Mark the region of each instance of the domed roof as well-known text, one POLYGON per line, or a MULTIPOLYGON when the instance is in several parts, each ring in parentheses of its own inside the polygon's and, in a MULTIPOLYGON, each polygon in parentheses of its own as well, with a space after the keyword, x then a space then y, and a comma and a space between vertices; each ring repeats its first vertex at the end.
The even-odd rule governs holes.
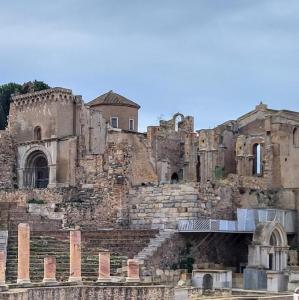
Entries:
POLYGON ((141 107, 136 103, 128 99, 123 96, 116 93, 115 94, 112 90, 96 98, 88 103, 86 104, 92 107, 93 106, 106 105, 125 106, 130 107, 134 107, 138 109, 141 107))

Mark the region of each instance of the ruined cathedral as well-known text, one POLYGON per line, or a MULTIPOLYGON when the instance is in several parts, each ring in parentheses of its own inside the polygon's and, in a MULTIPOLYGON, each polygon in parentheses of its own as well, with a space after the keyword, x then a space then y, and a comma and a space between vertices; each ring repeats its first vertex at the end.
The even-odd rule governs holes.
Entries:
POLYGON ((229 299, 242 299, 238 291, 243 295, 262 294, 269 299, 281 295, 281 300, 294 298, 290 295, 299 285, 298 247, 299 167, 299 113, 287 110, 273 110, 261 102, 251 111, 234 120, 230 120, 212 129, 195 130, 193 117, 177 113, 169 120, 161 120, 159 124, 147 127, 147 132, 141 133, 138 129, 138 113, 141 106, 112 90, 87 103, 67 88, 52 88, 46 90, 12 96, 7 129, 0 132, 0 299, 54 299, 147 299, 201 299, 205 294, 225 296, 229 299))

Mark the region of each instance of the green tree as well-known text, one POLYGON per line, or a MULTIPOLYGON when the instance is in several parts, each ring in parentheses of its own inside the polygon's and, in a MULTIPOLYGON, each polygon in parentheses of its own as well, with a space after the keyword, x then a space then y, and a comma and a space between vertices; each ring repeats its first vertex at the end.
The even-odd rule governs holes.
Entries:
POLYGON ((5 128, 7 124, 7 118, 9 113, 10 99, 12 94, 19 92, 21 92, 22 88, 22 85, 14 83, 9 83, 0 86, 0 130, 6 129, 5 128))
POLYGON ((26 93, 38 91, 50 88, 51 87, 42 81, 33 80, 35 81, 25 83, 22 85, 15 83, 10 83, 2 85, 0 85, 0 130, 4 130, 7 125, 7 120, 9 113, 9 111, 11 95, 17 93, 26 94, 26 93))

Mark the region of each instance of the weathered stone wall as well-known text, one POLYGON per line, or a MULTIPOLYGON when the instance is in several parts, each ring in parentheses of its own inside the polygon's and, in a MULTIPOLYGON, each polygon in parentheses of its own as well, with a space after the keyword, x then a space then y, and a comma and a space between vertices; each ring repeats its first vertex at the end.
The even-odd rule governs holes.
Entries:
POLYGON ((268 186, 268 182, 266 178, 262 177, 246 176, 242 176, 231 174, 225 179, 221 180, 221 184, 228 186, 231 186, 234 190, 234 201, 238 207, 247 208, 270 208, 287 209, 296 210, 296 189, 286 189, 272 188, 268 186))
POLYGON ((55 189, 51 188, 52 189, 19 189, 10 191, 0 190, 0 202, 15 203, 19 206, 26 206, 29 200, 40 200, 46 203, 60 203, 66 201, 72 197, 72 195, 76 193, 76 189, 63 188, 59 188, 55 189))
POLYGON ((68 299, 77 300, 98 300, 102 299, 109 300, 162 300, 174 300, 173 288, 162 286, 109 286, 105 287, 81 286, 71 286, 69 287, 59 287, 41 288, 23 289, 0 293, 0 299, 3 300, 70 300, 68 299))
POLYGON ((79 166, 77 170, 78 193, 63 204, 65 211, 65 218, 67 226, 79 225, 101 227, 111 227, 127 224, 126 217, 123 213, 126 209, 126 200, 127 194, 131 185, 139 185, 143 183, 156 182, 157 178, 150 160, 144 140, 144 136, 139 134, 110 131, 107 137, 107 145, 103 155, 87 155, 82 159, 79 160, 79 166))
POLYGON ((0 131, 0 189, 9 189, 13 188, 16 184, 16 174, 15 170, 16 166, 16 159, 14 150, 13 141, 11 137, 8 132, 9 131, 0 131))
POLYGON ((158 186, 140 187, 135 189, 131 189, 129 193, 129 202, 128 200, 130 225, 133 228, 175 228, 179 219, 195 219, 199 217, 205 217, 227 219, 233 219, 236 206, 234 199, 234 191, 231 186, 219 185, 215 185, 208 183, 199 185, 194 183, 186 184, 166 184, 158 186))
POLYGON ((60 88, 54 88, 36 92, 13 96, 11 106, 9 120, 9 128, 10 132, 14 137, 17 142, 25 142, 34 140, 34 128, 37 126, 41 127, 42 139, 48 139, 54 136, 58 138, 75 134, 74 129, 74 103, 76 99, 71 90, 60 88))
POLYGON ((189 116, 184 117, 181 113, 176 113, 171 120, 160 120, 160 126, 149 126, 147 129, 147 141, 151 158, 154 164, 155 170, 157 174, 159 182, 165 183, 169 183, 174 173, 178 176, 179 180, 195 180, 194 168, 191 174, 192 168, 190 168, 184 173, 185 163, 194 162, 194 153, 190 150, 190 157, 185 155, 185 144, 188 144, 193 138, 192 134, 194 131, 194 118, 189 116))
MULTIPOLYGON (((186 288, 188 296, 188 300, 197 300, 205 298, 203 289, 191 287, 190 288, 186 288)), ((215 299, 214 297, 220 297, 219 299, 226 297, 227 297, 228 300, 231 295, 232 294, 230 289, 215 289, 209 293, 209 296, 214 298, 215 299)))

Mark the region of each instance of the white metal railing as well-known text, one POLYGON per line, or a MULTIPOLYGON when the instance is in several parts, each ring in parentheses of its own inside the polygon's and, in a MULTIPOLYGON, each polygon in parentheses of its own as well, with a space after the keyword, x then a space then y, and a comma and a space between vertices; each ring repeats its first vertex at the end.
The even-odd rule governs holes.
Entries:
POLYGON ((225 220, 215 219, 201 218, 189 220, 180 220, 178 223, 178 230, 184 232, 252 232, 255 230, 257 223, 263 223, 269 221, 277 220, 285 229, 287 233, 293 233, 297 230, 295 230, 296 215, 295 211, 288 210, 270 209, 237 209, 237 220, 225 220))

